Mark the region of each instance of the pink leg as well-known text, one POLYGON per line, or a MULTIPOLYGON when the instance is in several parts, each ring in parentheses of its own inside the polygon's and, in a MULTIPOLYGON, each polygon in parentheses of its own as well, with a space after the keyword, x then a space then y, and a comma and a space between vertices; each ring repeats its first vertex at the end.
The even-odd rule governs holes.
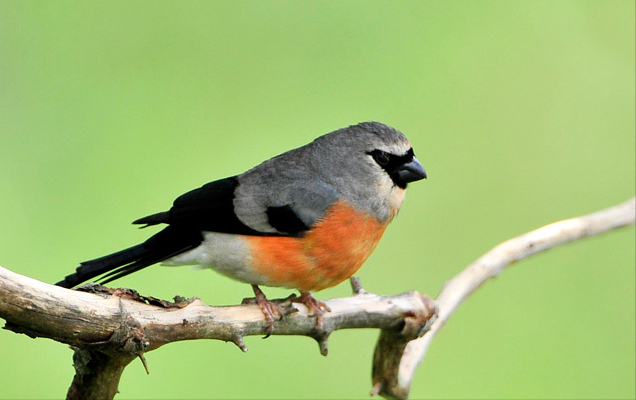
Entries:
POLYGON ((274 329, 273 321, 282 319, 283 315, 282 311, 278 305, 271 302, 267 299, 265 295, 257 285, 252 284, 256 302, 259 307, 264 315, 268 323, 268 325, 265 331, 266 337, 270 336, 274 329))

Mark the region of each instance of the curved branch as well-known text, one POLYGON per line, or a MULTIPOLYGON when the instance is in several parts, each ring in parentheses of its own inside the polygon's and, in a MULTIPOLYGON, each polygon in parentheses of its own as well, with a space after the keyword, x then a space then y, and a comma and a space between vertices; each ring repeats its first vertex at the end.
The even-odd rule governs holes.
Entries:
POLYGON ((632 198, 625 203, 590 214, 553 223, 507 241, 495 247, 474 262, 445 284, 436 301, 438 308, 438 317, 432 324, 430 331, 421 338, 408 342, 392 385, 385 385, 383 379, 374 377, 374 392, 393 398, 407 398, 414 373, 422 360, 433 338, 460 304, 486 281, 497 276, 508 266, 522 259, 565 243, 600 234, 622 227, 634 224, 636 217, 636 198, 632 198))

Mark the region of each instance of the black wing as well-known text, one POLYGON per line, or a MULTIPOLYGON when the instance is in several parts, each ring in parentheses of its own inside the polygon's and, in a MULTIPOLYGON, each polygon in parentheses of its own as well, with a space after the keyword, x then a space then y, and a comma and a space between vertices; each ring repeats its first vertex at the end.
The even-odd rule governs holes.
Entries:
POLYGON ((235 191, 239 183, 237 177, 230 177, 209 183, 199 188, 186 193, 177 198, 169 211, 155 214, 136 220, 133 224, 140 224, 153 225, 163 223, 181 227, 186 227, 202 231, 261 236, 300 236, 310 228, 299 217, 289 205, 277 207, 268 207, 266 214, 270 225, 280 232, 262 232, 249 227, 239 220, 235 213, 233 200, 235 195, 235 191))
POLYGON ((137 271, 153 264, 160 262, 197 247, 203 240, 202 231, 208 231, 248 235, 291 236, 300 236, 309 229, 291 205, 268 207, 266 213, 269 224, 281 233, 260 232, 249 227, 240 221, 234 211, 233 201, 238 181, 235 176, 209 183, 199 188, 186 193, 177 198, 169 211, 155 214, 134 221, 135 224, 155 225, 165 223, 169 225, 143 243, 121 251, 93 260, 82 262, 75 272, 56 284, 68 288, 99 276, 106 283, 137 271))

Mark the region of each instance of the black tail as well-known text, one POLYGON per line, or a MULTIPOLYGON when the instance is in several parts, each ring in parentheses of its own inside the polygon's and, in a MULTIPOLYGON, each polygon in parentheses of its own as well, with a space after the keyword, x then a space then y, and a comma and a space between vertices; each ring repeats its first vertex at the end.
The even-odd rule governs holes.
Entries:
POLYGON ((107 283, 142 269, 153 264, 163 261, 198 246, 203 240, 201 232, 188 229, 180 229, 174 226, 169 226, 151 237, 143 243, 103 257, 81 263, 74 273, 67 276, 61 281, 55 284, 62 287, 71 288, 101 275, 102 283, 107 283))

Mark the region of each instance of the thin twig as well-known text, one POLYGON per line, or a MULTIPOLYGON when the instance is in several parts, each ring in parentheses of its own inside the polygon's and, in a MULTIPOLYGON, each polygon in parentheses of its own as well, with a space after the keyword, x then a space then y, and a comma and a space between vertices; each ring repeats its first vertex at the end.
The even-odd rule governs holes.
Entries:
POLYGON ((394 386, 383 387, 379 394, 393 398, 404 398, 408 396, 414 372, 422 360, 428 347, 436 334, 460 304, 486 281, 500 274, 504 268, 522 259, 565 243, 600 234, 622 227, 634 224, 636 216, 636 197, 625 203, 590 214, 553 223, 507 241, 495 247, 474 262, 445 284, 436 301, 439 311, 438 316, 427 333, 419 339, 409 342, 399 366, 397 382, 394 386))

